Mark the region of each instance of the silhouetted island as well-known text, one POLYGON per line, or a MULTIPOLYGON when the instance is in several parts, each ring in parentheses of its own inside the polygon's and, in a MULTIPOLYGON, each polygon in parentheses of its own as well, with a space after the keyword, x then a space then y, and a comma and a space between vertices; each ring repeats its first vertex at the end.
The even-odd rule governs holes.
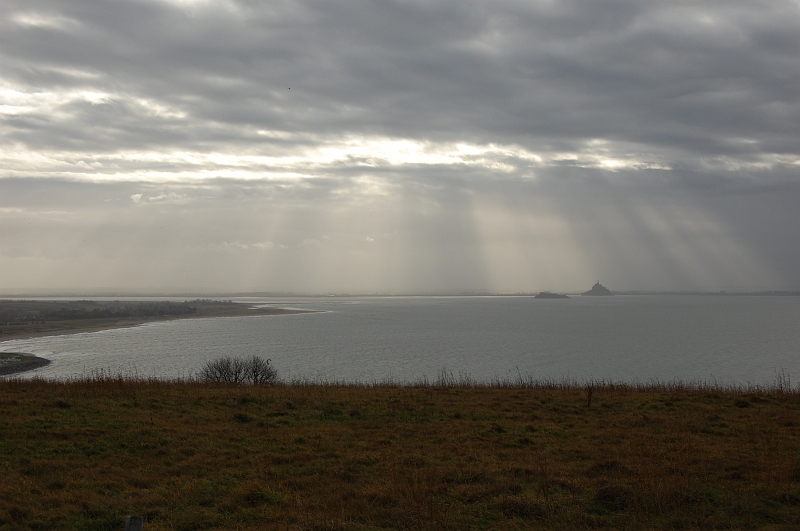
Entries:
POLYGON ((589 291, 582 293, 582 295, 595 296, 608 296, 612 295, 611 291, 605 287, 601 285, 598 281, 589 291))
POLYGON ((565 299, 570 298, 564 294, 560 294, 544 291, 546 292, 541 292, 534 296, 534 298, 539 299, 565 299))

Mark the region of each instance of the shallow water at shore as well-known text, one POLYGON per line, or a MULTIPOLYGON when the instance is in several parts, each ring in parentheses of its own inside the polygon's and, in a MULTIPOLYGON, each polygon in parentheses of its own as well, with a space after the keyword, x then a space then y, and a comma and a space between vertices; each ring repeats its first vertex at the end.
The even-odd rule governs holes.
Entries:
POLYGON ((672 381, 772 385, 779 375, 800 375, 797 347, 800 342, 800 297, 722 296, 659 296, 575 297, 563 300, 535 300, 529 297, 442 297, 241 299, 247 303, 323 311, 308 314, 197 319, 153 323, 133 328, 13 341, 0 344, 0 351, 30 352, 53 361, 51 365, 25 373, 25 377, 65 378, 88 376, 99 371, 114 375, 167 378, 192 377, 206 361, 223 355, 244 356, 255 354, 271 359, 282 378, 362 382, 435 380, 442 371, 483 381, 529 377, 544 379, 610 380, 631 382, 672 381))

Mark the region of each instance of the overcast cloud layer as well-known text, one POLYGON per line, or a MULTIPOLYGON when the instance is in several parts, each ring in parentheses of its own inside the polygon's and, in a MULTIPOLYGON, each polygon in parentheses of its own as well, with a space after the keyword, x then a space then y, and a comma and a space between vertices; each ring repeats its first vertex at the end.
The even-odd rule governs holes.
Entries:
POLYGON ((422 1, 0 0, 0 292, 13 293, 33 290, 391 292, 584 290, 597 280, 616 290, 733 290, 800 289, 800 2, 792 1, 659 2, 651 1, 422 1))

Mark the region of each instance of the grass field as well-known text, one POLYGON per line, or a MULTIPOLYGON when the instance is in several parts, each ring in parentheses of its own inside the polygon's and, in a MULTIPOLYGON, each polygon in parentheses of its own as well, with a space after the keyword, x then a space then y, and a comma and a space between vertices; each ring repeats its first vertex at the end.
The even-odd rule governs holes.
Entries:
POLYGON ((586 387, 553 384, 470 387, 465 385, 375 386, 320 385, 227 386, 184 382, 132 381, 102 377, 80 382, 0 381, 0 529, 122 529, 126 514, 145 517, 145 530, 245 529, 746 529, 797 529, 800 524, 800 393, 784 387, 757 391, 671 386, 594 385, 591 395, 586 387))

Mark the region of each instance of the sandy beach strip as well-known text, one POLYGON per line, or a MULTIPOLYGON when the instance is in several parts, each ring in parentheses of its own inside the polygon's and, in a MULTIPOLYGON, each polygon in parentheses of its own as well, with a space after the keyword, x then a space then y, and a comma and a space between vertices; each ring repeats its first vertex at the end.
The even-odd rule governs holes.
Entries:
MULTIPOLYGON (((137 326, 152 322, 159 322, 180 319, 191 319, 221 317, 258 316, 272 315, 276 316, 306 313, 314 313, 313 310, 292 309, 273 307, 254 307, 248 304, 213 301, 202 301, 196 305, 196 313, 175 315, 160 315, 129 317, 104 317, 100 318, 51 320, 43 321, 35 319, 16 322, 0 326, 0 347, 6 341, 46 336, 63 335, 137 326)), ((0 301, 0 309, 5 306, 13 305, 16 301, 0 301)))

